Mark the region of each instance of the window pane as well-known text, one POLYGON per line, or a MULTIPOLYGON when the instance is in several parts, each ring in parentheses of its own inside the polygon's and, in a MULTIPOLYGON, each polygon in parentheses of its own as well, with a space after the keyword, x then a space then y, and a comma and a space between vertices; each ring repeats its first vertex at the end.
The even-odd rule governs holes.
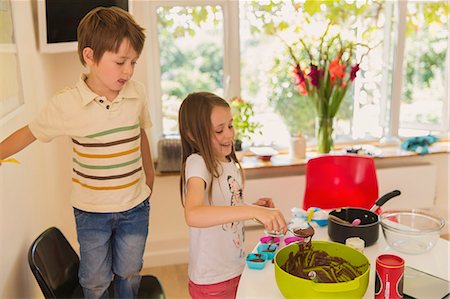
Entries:
MULTIPOLYGON (((242 1, 240 4, 240 34, 241 56, 241 94, 244 99, 255 103, 255 118, 262 126, 262 134, 253 136, 252 140, 258 145, 263 144, 267 145, 274 144, 288 146, 290 137, 289 130, 285 120, 276 109, 276 105, 270 101, 272 95, 284 99, 289 102, 293 96, 293 87, 291 84, 290 71, 286 71, 289 65, 288 58, 285 54, 285 48, 281 41, 273 36, 259 32, 254 31, 255 27, 261 28, 263 22, 260 17, 262 15, 258 9, 255 9, 250 1, 242 1), (276 59, 281 59, 281 62, 276 65, 276 59)), ((292 114, 286 115, 286 119, 295 116, 296 107, 292 107, 292 114)), ((292 11, 285 11, 286 18, 293 15, 292 11)), ((275 101, 280 105, 289 105, 279 101, 275 101)), ((286 5, 287 10, 290 7, 286 5)))
MULTIPOLYGON (((330 30, 330 36, 337 35, 340 31, 342 40, 353 41, 362 41, 374 48, 368 54, 366 47, 357 47, 352 53, 352 63, 361 61, 360 70, 354 83, 348 90, 336 117, 335 134, 338 140, 360 137, 381 137, 380 108, 383 64, 381 62, 383 57, 380 44, 384 37, 383 29, 384 23, 384 3, 376 1, 352 3, 343 0, 341 5, 334 5, 328 1, 309 1, 310 5, 319 4, 315 7, 307 7, 306 2, 294 1, 272 1, 268 2, 242 1, 240 5, 241 71, 241 93, 243 98, 255 103, 258 121, 263 124, 263 135, 254 138, 258 143, 288 145, 290 134, 301 132, 314 139, 316 113, 312 99, 300 95, 296 88, 293 71, 293 62, 287 50, 287 44, 293 44, 301 38, 309 45, 314 39, 318 40, 325 31, 330 20, 335 20, 330 30)), ((294 54, 300 57, 301 47, 297 47, 294 54)))
POLYGON ((160 52, 161 81, 163 125, 163 134, 178 134, 177 116, 181 101, 191 92, 202 91, 210 91, 222 96, 223 92, 224 39, 223 34, 223 14, 221 6, 177 6, 175 7, 161 7, 157 9, 160 52))
MULTIPOLYGON (((448 90, 448 83, 445 76, 449 21, 448 14, 448 1, 419 1, 410 1, 407 7, 407 23, 405 47, 405 56, 403 67, 403 80, 400 116, 400 125, 402 129, 409 129, 445 130, 447 128, 444 122, 446 87, 448 90)), ((408 133, 404 130, 400 133, 408 133)))

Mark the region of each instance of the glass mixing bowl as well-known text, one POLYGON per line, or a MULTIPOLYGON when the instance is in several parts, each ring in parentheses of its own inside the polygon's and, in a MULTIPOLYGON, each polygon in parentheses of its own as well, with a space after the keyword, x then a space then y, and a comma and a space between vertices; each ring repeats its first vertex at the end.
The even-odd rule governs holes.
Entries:
POLYGON ((427 252, 434 247, 440 236, 440 232, 445 225, 445 221, 443 218, 435 216, 427 212, 416 210, 399 210, 395 211, 386 211, 380 215, 380 222, 384 236, 388 244, 393 248, 401 252, 409 254, 419 254, 427 252))

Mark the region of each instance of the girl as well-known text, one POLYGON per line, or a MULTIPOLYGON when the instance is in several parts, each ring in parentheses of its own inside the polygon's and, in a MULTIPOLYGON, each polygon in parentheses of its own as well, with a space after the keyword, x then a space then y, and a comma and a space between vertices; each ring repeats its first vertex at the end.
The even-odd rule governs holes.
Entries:
POLYGON ((275 209, 271 198, 261 198, 253 205, 245 205, 242 198, 243 170, 235 154, 233 146, 234 134, 233 121, 229 105, 225 100, 211 93, 201 92, 188 95, 181 105, 179 112, 179 125, 182 147, 182 161, 180 191, 185 212, 185 220, 190 229, 190 252, 188 272, 189 276, 189 291, 192 298, 235 298, 239 280, 245 264, 245 254, 243 249, 244 233, 244 220, 254 219, 262 223, 265 229, 286 232, 286 223, 280 211, 275 209))

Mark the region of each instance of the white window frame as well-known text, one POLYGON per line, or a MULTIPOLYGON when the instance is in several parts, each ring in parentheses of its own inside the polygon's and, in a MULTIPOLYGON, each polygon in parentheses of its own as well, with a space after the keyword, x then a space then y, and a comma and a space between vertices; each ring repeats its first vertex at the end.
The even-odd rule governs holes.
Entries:
MULTIPOLYGON (((240 46, 239 23, 239 1, 233 0, 203 0, 181 1, 169 1, 160 0, 146 2, 145 7, 146 18, 144 22, 147 29, 148 42, 147 53, 148 61, 146 67, 148 75, 147 79, 148 93, 150 100, 150 111, 153 122, 153 133, 150 141, 153 153, 157 154, 156 150, 158 141, 163 135, 162 107, 161 98, 161 75, 159 66, 160 62, 159 43, 157 25, 157 8, 163 6, 197 6, 218 5, 222 6, 224 17, 224 95, 227 99, 234 95, 239 95, 241 87, 240 80, 240 46)), ((403 78, 402 69, 405 44, 406 16, 408 0, 397 2, 395 12, 392 7, 386 7, 388 14, 397 13, 396 23, 387 26, 394 26, 394 53, 392 82, 385 82, 384 86, 385 90, 384 95, 385 99, 381 110, 380 119, 384 128, 384 138, 399 140, 401 92, 403 78)), ((441 130, 449 134, 450 123, 449 110, 449 77, 447 72, 446 102, 444 100, 443 123, 441 130)), ((449 65, 450 55, 447 53, 447 70, 450 69, 449 65)), ((385 52, 389 47, 389 41, 386 41, 385 52)), ((415 129, 428 129, 423 126, 415 129)))
MULTIPOLYGON (((399 132, 400 129, 409 129, 432 132, 433 131, 440 131, 441 138, 446 136, 448 139, 450 125, 449 120, 449 105, 450 101, 449 94, 450 82, 448 72, 450 68, 449 57, 449 49, 447 46, 446 65, 446 77, 443 79, 446 84, 442 113, 441 118, 442 121, 440 126, 425 124, 406 124, 401 127, 400 120, 400 116, 402 95, 403 79, 404 79, 403 72, 404 57, 406 38, 406 28, 408 3, 415 1, 408 0, 396 2, 396 15, 395 19, 397 23, 394 27, 394 39, 396 44, 394 48, 394 57, 393 62, 394 66, 391 87, 391 94, 390 113, 388 121, 387 139, 393 138, 398 140, 400 139, 399 132)), ((448 42, 450 43, 450 37, 448 42)))
POLYGON ((153 124, 153 132, 150 143, 156 159, 157 153, 156 149, 158 141, 163 135, 162 105, 161 98, 162 94, 161 87, 160 58, 157 17, 157 9, 162 6, 212 6, 221 5, 224 16, 224 71, 224 86, 225 98, 235 94, 239 94, 240 88, 240 57, 239 24, 239 5, 238 1, 221 0, 195 0, 193 1, 149 1, 146 6, 145 10, 148 17, 145 22, 149 38, 147 50, 148 63, 147 64, 148 80, 147 84, 148 94, 150 101, 149 106, 153 124), (233 19, 238 21, 232 22, 233 19))

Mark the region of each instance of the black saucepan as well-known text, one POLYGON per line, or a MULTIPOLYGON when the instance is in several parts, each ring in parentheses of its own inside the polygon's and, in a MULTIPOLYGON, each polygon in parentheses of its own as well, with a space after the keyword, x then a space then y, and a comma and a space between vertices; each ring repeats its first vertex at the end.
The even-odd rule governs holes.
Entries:
POLYGON ((369 246, 373 244, 378 240, 379 234, 379 217, 374 211, 392 198, 400 195, 402 193, 398 190, 394 190, 384 195, 377 200, 371 210, 360 208, 343 208, 330 211, 328 220, 328 234, 331 240, 337 242, 345 244, 346 239, 352 237, 359 237, 365 241, 365 246, 369 246))

